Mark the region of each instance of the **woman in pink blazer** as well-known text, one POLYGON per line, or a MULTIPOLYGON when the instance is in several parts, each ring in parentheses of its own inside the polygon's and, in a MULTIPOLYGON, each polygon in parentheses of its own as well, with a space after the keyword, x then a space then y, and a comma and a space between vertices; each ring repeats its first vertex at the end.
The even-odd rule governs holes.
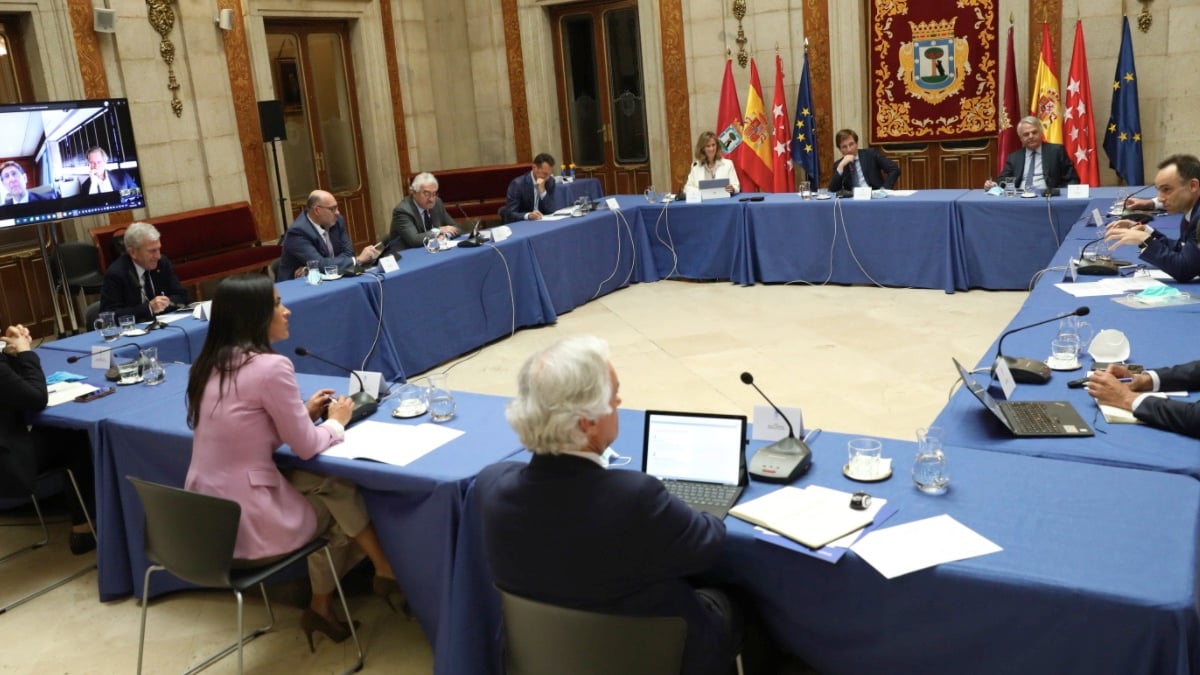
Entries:
MULTIPOLYGON (((185 486, 189 490, 237 501, 242 507, 234 559, 259 564, 284 555, 322 534, 329 538, 340 575, 366 553, 376 567, 375 590, 380 596, 399 591, 395 576, 370 523, 362 497, 353 483, 300 470, 281 472, 273 460, 274 451, 286 442, 301 459, 310 459, 342 440, 352 407, 349 397, 334 397, 331 388, 318 391, 305 403, 301 398, 291 360, 274 352, 269 344, 287 338, 289 311, 281 302, 270 278, 260 275, 245 275, 222 280, 215 294, 210 325, 203 348, 190 371, 188 386, 188 423, 194 430, 193 451, 185 486), (323 424, 313 424, 324 412, 327 418, 323 424)), ((300 622, 312 649, 312 632, 319 631, 338 643, 350 636, 347 625, 338 621, 333 610, 334 578, 322 553, 316 553, 308 561, 313 597, 300 622)))

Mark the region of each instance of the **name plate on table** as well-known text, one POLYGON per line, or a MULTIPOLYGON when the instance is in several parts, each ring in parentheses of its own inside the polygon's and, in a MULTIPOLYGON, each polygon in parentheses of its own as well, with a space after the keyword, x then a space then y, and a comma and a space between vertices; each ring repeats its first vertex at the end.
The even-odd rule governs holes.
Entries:
POLYGON ((1067 193, 1066 195, 1068 199, 1088 199, 1090 194, 1090 186, 1086 184, 1075 184, 1067 186, 1067 193))
POLYGON ((852 197, 855 200, 870 200, 872 197, 872 189, 868 186, 864 187, 854 187, 852 197))

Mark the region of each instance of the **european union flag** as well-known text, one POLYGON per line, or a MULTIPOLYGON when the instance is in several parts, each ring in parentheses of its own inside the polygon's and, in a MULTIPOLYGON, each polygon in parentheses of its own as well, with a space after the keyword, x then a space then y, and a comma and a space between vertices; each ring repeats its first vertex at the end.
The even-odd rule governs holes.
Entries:
POLYGON ((808 62, 808 54, 806 49, 805 60, 799 85, 791 147, 791 154, 794 164, 804 169, 813 189, 816 190, 820 183, 818 159, 819 154, 815 126, 810 74, 808 62))
POLYGON ((1128 17, 1123 18, 1123 33, 1113 86, 1113 94, 1110 116, 1106 129, 1103 146, 1109 158, 1110 167, 1129 185, 1142 185, 1144 181, 1139 107, 1135 66, 1128 17))

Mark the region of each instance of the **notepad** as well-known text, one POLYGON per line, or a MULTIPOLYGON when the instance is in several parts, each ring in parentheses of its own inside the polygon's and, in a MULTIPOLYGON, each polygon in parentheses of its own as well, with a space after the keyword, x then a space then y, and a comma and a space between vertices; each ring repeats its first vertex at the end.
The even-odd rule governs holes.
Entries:
POLYGON ((872 512, 850 509, 850 494, 833 490, 808 490, 788 486, 753 500, 736 505, 729 511, 730 515, 771 530, 813 549, 819 548, 837 539, 869 525, 873 519, 872 512))

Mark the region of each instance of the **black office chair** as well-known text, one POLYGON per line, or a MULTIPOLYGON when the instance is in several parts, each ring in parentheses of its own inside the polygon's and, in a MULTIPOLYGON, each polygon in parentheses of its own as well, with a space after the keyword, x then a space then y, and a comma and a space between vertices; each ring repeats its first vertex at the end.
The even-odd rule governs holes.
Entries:
POLYGON ((688 625, 682 617, 646 617, 605 614, 566 608, 535 601, 500 591, 505 632, 506 675, 613 675, 679 675, 688 625))
MULTIPOLYGON (((72 302, 72 295, 77 293, 79 304, 75 307, 80 307, 87 295, 100 293, 104 278, 100 268, 99 250, 94 245, 83 242, 65 242, 57 245, 57 255, 51 255, 51 267, 53 272, 57 290, 61 291, 68 302, 72 302), (57 263, 61 259, 61 270, 57 263)), ((81 327, 85 330, 91 330, 93 324, 88 323, 81 327)), ((80 326, 71 326, 74 330, 80 326)))
MULTIPOLYGON (((79 489, 73 473, 67 467, 56 467, 38 475, 33 484, 23 484, 11 486, 16 489, 0 489, 0 498, 28 497, 32 503, 43 535, 40 540, 0 557, 0 564, 21 554, 40 548, 49 542, 49 531, 36 496, 36 483, 49 476, 61 472, 66 474, 71 484, 75 497, 79 502, 86 517, 89 528, 95 536, 93 524, 85 502, 79 489)), ((3 614, 14 608, 53 590, 96 568, 96 562, 92 563, 69 575, 59 579, 1 607, 0 614, 3 614)), ((10 472, 6 479, 20 481, 16 472, 10 472)))
POLYGON ((138 492, 145 514, 144 548, 146 557, 152 564, 145 571, 137 673, 142 672, 145 630, 152 572, 165 570, 187 582, 206 587, 231 589, 237 599, 239 639, 191 669, 188 674, 202 670, 235 650, 238 655, 238 673, 243 672, 243 645, 267 632, 274 626, 274 616, 264 583, 280 572, 303 560, 310 554, 324 549, 335 579, 337 590, 357 652, 357 663, 345 672, 357 672, 363 666, 363 651, 326 540, 318 537, 277 562, 253 568, 233 568, 233 551, 237 536, 241 509, 238 502, 154 483, 127 475, 138 492), (248 635, 244 631, 243 591, 256 585, 260 587, 269 618, 268 624, 248 635))

